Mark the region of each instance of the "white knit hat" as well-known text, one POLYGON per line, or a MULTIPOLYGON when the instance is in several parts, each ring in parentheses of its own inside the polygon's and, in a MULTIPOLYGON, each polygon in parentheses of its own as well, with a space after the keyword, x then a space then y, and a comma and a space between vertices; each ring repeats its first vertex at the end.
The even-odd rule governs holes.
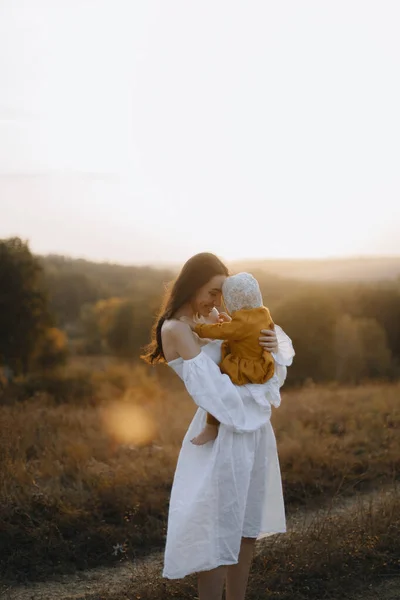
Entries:
POLYGON ((263 301, 258 281, 250 273, 244 272, 226 278, 222 286, 222 292, 227 310, 231 314, 236 310, 256 308, 263 306, 263 301))

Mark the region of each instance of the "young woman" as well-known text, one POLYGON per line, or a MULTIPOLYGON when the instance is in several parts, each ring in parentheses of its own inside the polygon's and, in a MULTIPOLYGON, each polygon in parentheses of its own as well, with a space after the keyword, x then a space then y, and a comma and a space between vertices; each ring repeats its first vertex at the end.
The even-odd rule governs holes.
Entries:
MULTIPOLYGON (((221 303, 221 287, 229 273, 227 267, 212 253, 199 253, 186 262, 165 299, 153 329, 153 339, 142 358, 150 363, 165 362, 180 376, 198 408, 183 440, 174 477, 170 499, 163 576, 172 579, 181 578, 191 573, 198 573, 199 600, 221 600, 226 580, 226 600, 244 600, 253 553, 255 540, 272 534, 286 531, 286 525, 281 476, 275 437, 270 421, 271 411, 270 403, 262 398, 263 384, 236 386, 218 367, 221 357, 221 340, 201 340, 181 318, 213 322, 230 318, 216 310, 221 303), (207 411, 221 422, 216 440, 199 446, 190 442, 204 428, 207 411)), ((286 376, 286 367, 292 363, 294 352, 291 340, 276 324, 274 330, 260 330, 260 344, 273 354, 275 369, 282 385, 286 376)))

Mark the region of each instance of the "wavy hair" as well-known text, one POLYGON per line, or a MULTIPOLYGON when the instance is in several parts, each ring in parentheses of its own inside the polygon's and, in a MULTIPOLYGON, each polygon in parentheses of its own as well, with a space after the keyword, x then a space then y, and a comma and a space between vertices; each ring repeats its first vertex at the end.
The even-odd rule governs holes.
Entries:
POLYGON ((194 255, 185 263, 176 279, 168 286, 159 311, 152 329, 151 341, 148 345, 144 347, 144 353, 139 357, 149 364, 161 362, 165 362, 165 358, 162 347, 161 336, 161 329, 164 322, 172 317, 180 307, 194 298, 198 290, 204 285, 213 277, 217 275, 229 275, 229 270, 217 256, 211 253, 204 252, 194 255))

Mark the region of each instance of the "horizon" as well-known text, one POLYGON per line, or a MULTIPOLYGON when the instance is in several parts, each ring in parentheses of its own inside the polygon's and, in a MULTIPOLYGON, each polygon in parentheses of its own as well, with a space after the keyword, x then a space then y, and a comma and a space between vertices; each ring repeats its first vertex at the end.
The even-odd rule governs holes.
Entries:
MULTIPOLYGON (((283 257, 271 258, 249 257, 234 259, 226 259, 220 256, 219 257, 228 263, 275 262, 332 262, 359 261, 400 260, 400 253, 396 255, 355 255, 339 256, 319 257, 283 257)), ((176 267, 183 265, 188 258, 181 262, 161 261, 149 263, 147 262, 130 262, 128 263, 105 260, 98 260, 82 256, 73 256, 54 253, 40 254, 34 253, 36 257, 47 259, 53 258, 74 261, 81 261, 96 264, 105 264, 114 266, 131 267, 160 267, 164 268, 169 266, 176 267)))

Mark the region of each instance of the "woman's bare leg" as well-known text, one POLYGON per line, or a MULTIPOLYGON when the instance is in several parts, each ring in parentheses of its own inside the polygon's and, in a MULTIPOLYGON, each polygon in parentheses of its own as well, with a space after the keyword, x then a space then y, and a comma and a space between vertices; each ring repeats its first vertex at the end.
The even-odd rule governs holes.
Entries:
POLYGON ((199 600, 222 600, 223 591, 226 575, 227 565, 223 565, 207 571, 198 572, 198 590, 199 600))
POLYGON ((250 569, 255 547, 255 538, 245 538, 243 537, 241 541, 241 546, 239 555, 239 559, 237 564, 227 566, 226 581, 226 600, 245 600, 245 596, 250 569))

